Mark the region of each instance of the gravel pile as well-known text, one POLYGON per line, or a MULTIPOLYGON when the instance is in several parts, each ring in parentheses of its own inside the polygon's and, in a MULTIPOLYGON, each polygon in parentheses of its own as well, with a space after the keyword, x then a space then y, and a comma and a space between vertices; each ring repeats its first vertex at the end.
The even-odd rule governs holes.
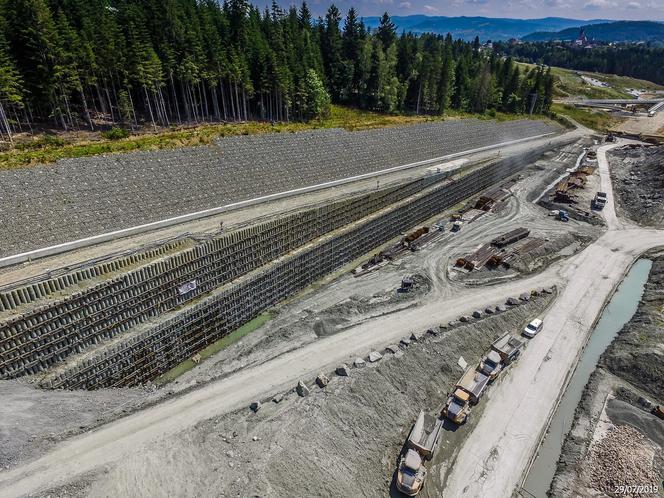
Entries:
POLYGON ((650 147, 643 147, 627 148, 610 152, 611 161, 615 167, 611 167, 611 174, 618 207, 630 218, 640 224, 657 227, 664 227, 664 146, 650 147))
MULTIPOLYGON (((596 489, 612 495, 632 496, 632 493, 619 492, 619 486, 634 487, 648 485, 659 485, 659 477, 653 469, 654 448, 644 436, 637 430, 629 426, 618 426, 610 431, 591 451, 589 463, 590 485, 596 489)), ((633 495, 640 494, 635 491, 633 495)))
POLYGON ((3 236, 0 240, 0 257, 227 204, 247 199, 384 169, 515 139, 552 132, 552 127, 543 122, 525 120, 500 123, 473 119, 352 132, 335 129, 296 133, 230 137, 217 140, 214 146, 197 147, 62 160, 54 164, 0 172, 0 224, 3 228, 3 236))

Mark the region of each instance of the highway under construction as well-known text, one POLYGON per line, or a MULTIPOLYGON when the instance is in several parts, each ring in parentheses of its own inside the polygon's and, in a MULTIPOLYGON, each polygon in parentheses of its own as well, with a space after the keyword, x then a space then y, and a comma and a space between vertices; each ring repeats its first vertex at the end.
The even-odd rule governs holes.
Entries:
POLYGON ((397 491, 398 471, 411 426, 420 413, 436 418, 465 371, 484 369, 483 359, 505 335, 516 336, 536 316, 546 324, 516 361, 492 380, 464 425, 445 422, 437 449, 420 462, 428 469, 423 493, 433 496, 508 496, 520 488, 568 377, 604 303, 633 261, 643 252, 664 243, 664 234, 656 228, 642 228, 616 215, 606 152, 625 143, 607 144, 584 128, 564 129, 556 123, 532 120, 502 122, 462 120, 357 132, 329 131, 221 139, 212 147, 58 162, 51 171, 45 166, 0 173, 1 184, 15 187, 0 202, 21 207, 0 248, 0 388, 4 401, 0 431, 7 450, 0 460, 0 496, 48 495, 99 496, 355 496, 386 496, 397 491), (56 178, 36 201, 25 194, 31 185, 46 177, 56 178), (609 192, 602 210, 591 208, 596 191, 609 192), (186 162, 189 174, 177 173, 186 162))

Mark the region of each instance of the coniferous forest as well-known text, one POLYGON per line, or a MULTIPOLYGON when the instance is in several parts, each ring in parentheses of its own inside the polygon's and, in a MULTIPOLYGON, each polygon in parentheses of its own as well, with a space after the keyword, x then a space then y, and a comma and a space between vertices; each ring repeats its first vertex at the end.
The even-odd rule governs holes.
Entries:
POLYGON ((387 13, 376 30, 368 31, 352 7, 344 16, 333 4, 322 18, 314 19, 306 4, 284 10, 275 3, 264 12, 243 0, 47 0, 0 0, 0 131, 6 140, 12 133, 45 127, 66 130, 115 126, 130 128, 148 125, 153 127, 210 122, 258 120, 277 121, 306 120, 326 114, 330 102, 387 113, 442 114, 451 109, 468 112, 544 113, 550 108, 553 86, 551 74, 540 67, 524 73, 511 61, 481 47, 478 39, 472 44, 446 36, 397 33, 387 13))

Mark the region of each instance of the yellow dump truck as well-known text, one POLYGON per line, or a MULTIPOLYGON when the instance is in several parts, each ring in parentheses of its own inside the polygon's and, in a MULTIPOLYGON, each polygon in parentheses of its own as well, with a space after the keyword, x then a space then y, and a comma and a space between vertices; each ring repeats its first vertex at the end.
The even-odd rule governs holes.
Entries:
POLYGON ((423 462, 432 458, 437 448, 443 428, 443 421, 439 418, 427 414, 422 410, 419 415, 409 434, 405 453, 401 456, 397 472, 396 485, 401 492, 409 496, 416 496, 423 488, 426 475, 426 469, 423 462))
POLYGON ((475 367, 469 367, 458 382, 454 390, 449 396, 446 404, 442 411, 441 415, 458 424, 464 424, 470 413, 471 405, 478 402, 490 379, 490 377, 475 369, 475 367))

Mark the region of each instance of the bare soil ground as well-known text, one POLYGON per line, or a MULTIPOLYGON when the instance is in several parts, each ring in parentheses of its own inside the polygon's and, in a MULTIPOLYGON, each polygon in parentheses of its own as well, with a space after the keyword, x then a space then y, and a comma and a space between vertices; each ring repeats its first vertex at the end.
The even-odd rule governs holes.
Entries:
POLYGON ((664 426, 662 421, 649 412, 649 405, 644 400, 655 405, 664 403, 663 369, 664 341, 662 326, 664 319, 664 295, 662 291, 664 280, 664 255, 660 254, 655 258, 645 290, 636 313, 603 355, 585 390, 576 412, 573 426, 565 441, 550 494, 557 497, 593 496, 603 493, 613 496, 626 495, 617 491, 616 485, 658 485, 659 493, 633 493, 642 496, 664 496, 661 479, 664 474, 664 426), (617 462, 621 468, 614 467, 617 462))
POLYGON ((0 446, 0 469, 8 469, 24 461, 32 459, 45 452, 57 443, 145 406, 159 398, 165 393, 158 393, 149 387, 130 389, 115 389, 92 391, 42 391, 23 381, 10 381, 2 380, 0 384, 0 446))
POLYGON ((661 228, 664 227, 664 146, 628 146, 610 151, 611 174, 617 203, 618 213, 632 220, 641 225, 661 228))
MULTIPOLYGON (((417 331, 420 338, 395 354, 387 353, 379 363, 352 369, 349 377, 331 376, 331 383, 322 390, 307 379, 312 392, 306 399, 288 391, 280 403, 265 399, 261 408, 255 415, 249 408, 207 421, 141 454, 134 455, 84 489, 84 495, 122 497, 182 495, 211 496, 368 496, 383 497, 390 487, 399 453, 409 430, 420 409, 435 413, 439 411, 448 392, 462 372, 456 361, 461 355, 471 364, 477 361, 493 339, 506 331, 518 330, 532 317, 542 312, 554 296, 544 295, 529 302, 471 324, 435 330, 436 334, 417 331)), ((472 422, 455 432, 452 427, 445 435, 439 453, 443 456, 431 472, 429 496, 437 496, 437 470, 454 452, 455 448, 472 422)))

